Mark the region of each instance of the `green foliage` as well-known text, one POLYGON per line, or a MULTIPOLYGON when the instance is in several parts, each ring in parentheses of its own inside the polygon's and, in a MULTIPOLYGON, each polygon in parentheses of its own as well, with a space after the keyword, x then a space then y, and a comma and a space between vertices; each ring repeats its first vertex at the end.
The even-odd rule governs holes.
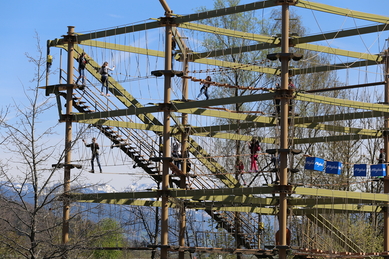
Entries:
POLYGON ((369 222, 368 218, 364 218, 362 213, 362 217, 359 217, 355 220, 350 219, 348 224, 349 228, 348 232, 352 233, 353 240, 363 249, 367 252, 374 252, 383 250, 383 236, 380 232, 381 228, 377 229, 374 225, 369 222))
MULTIPOLYGON (((98 223, 99 227, 96 230, 94 234, 98 234, 99 236, 94 243, 94 246, 99 247, 105 248, 112 247, 122 247, 124 243, 124 236, 120 224, 115 220, 111 218, 107 218, 102 220, 98 223)), ((116 250, 95 250, 93 253, 93 257, 96 258, 114 259, 122 257, 122 251, 116 250)))

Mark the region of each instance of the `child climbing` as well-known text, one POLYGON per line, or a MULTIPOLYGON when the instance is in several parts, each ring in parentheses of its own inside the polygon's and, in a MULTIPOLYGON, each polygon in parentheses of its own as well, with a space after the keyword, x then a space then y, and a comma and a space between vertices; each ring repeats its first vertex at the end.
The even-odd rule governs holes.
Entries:
POLYGON ((208 90, 209 86, 210 88, 210 84, 211 80, 212 80, 210 76, 207 76, 205 80, 208 82, 203 83, 203 85, 198 96, 197 97, 198 100, 200 96, 204 93, 204 94, 206 98, 207 101, 209 99, 208 90))

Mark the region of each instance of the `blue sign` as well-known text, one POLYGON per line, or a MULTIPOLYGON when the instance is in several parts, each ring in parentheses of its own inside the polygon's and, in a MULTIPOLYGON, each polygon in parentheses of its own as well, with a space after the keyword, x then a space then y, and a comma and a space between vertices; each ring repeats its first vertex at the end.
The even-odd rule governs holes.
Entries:
POLYGON ((327 161, 326 166, 326 171, 324 171, 328 174, 335 174, 340 175, 341 173, 342 167, 342 163, 340 162, 331 161, 327 161))
POLYGON ((365 164, 354 164, 354 176, 359 177, 357 176, 362 177, 366 177, 367 175, 367 165, 365 164))
POLYGON ((308 170, 323 171, 324 167, 324 159, 315 157, 306 157, 305 168, 306 169, 308 170))
POLYGON ((386 176, 386 164, 374 164, 376 165, 371 165, 370 167, 371 175, 372 177, 377 176, 386 176))

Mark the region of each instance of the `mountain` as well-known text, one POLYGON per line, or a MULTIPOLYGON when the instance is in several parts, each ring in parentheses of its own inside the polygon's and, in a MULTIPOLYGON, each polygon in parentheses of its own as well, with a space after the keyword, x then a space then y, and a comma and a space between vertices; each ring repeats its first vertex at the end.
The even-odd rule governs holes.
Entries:
POLYGON ((118 190, 116 189, 112 186, 108 184, 103 184, 97 185, 90 187, 86 187, 82 188, 82 193, 108 193, 123 192, 127 192, 144 191, 149 190, 153 188, 155 189, 156 188, 155 184, 149 183, 142 183, 136 182, 129 185, 129 186, 122 190, 118 190))
MULTIPOLYGON (((117 190, 112 186, 108 184, 102 184, 90 186, 73 185, 71 189, 75 188, 76 192, 89 193, 106 193, 125 192, 144 191, 156 188, 155 184, 150 183, 146 183, 134 182, 123 190, 117 190)), ((33 203, 34 193, 34 189, 32 184, 28 183, 13 183, 2 181, 0 183, 0 195, 6 196, 10 198, 12 197, 16 200, 21 199, 17 196, 22 196, 24 201, 28 203, 33 203)), ((57 187, 62 185, 58 183, 50 187, 50 189, 57 187)), ((62 192, 64 188, 58 187, 58 191, 62 192)), ((50 191, 48 190, 41 194, 45 195, 50 191)))

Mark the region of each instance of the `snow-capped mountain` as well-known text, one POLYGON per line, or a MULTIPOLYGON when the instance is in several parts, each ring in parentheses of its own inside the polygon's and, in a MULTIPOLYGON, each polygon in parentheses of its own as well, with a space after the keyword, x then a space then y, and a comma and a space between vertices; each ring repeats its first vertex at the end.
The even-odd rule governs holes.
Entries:
MULTIPOLYGON (((136 182, 131 184, 123 190, 119 190, 115 189, 112 185, 106 184, 102 184, 87 186, 74 185, 70 187, 74 192, 89 193, 106 193, 125 192, 144 191, 149 190, 156 187, 156 185, 149 183, 142 183, 136 182)), ((26 202, 31 203, 33 202, 34 193, 34 189, 32 184, 28 183, 20 183, 0 182, 0 195, 11 197, 15 197, 18 201, 22 197, 26 202)), ((61 184, 57 184, 50 187, 45 191, 40 194, 47 195, 52 189, 57 188, 56 193, 60 193, 64 190, 61 184)))

